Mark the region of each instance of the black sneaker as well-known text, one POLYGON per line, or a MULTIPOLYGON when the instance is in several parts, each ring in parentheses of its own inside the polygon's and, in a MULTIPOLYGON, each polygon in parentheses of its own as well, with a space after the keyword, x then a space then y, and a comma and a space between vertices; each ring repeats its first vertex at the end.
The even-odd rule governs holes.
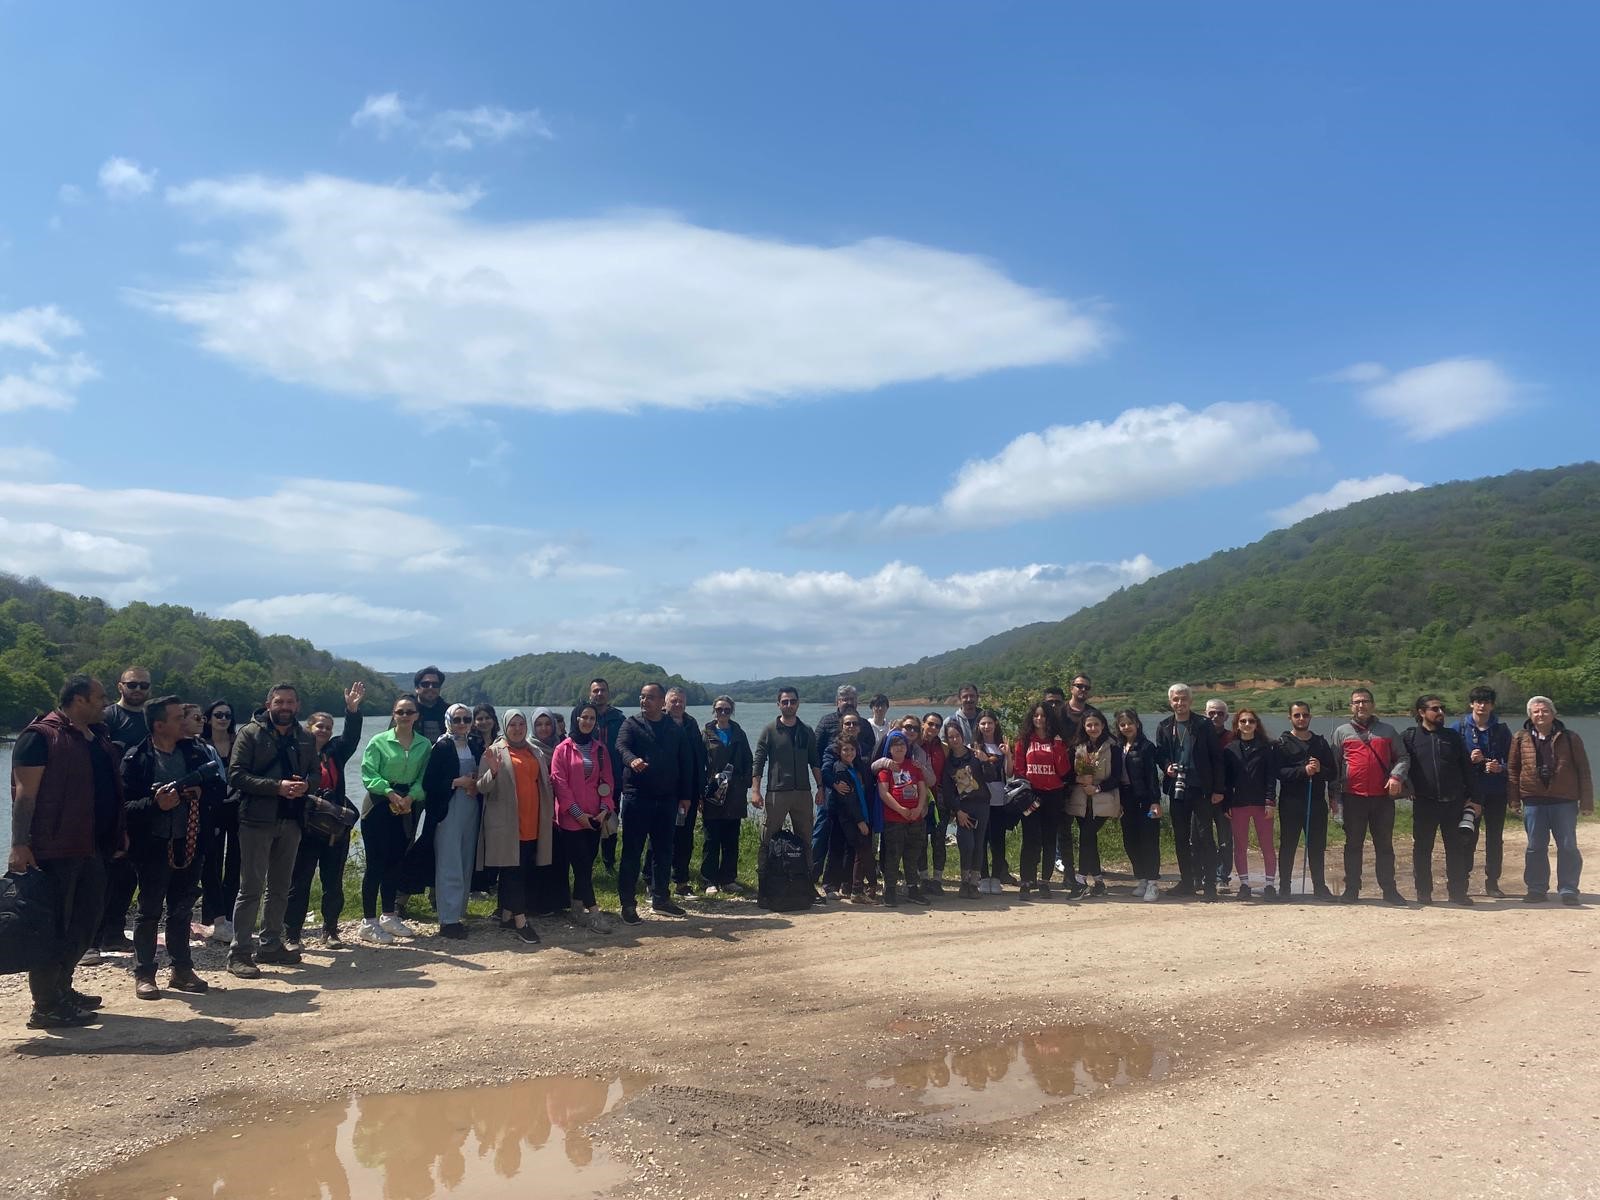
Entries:
POLYGON ((464 923, 456 922, 442 925, 439 932, 442 937, 457 940, 466 940, 468 933, 464 923))
POLYGON ((1547 893, 1543 892, 1529 892, 1523 898, 1523 902, 1527 904, 1534 904, 1547 902, 1547 893))
POLYGON ((629 905, 623 905, 621 909, 621 918, 624 924, 631 925, 637 925, 641 924, 641 918, 635 906, 629 905))
POLYGON ((338 928, 334 927, 325 930, 323 936, 323 947, 328 950, 341 950, 346 948, 345 944, 341 937, 338 928))
POLYGON ((908 902, 925 906, 929 905, 930 901, 920 888, 907 888, 906 898, 908 902))
POLYGON ((273 965, 297 965, 303 960, 298 948, 292 948, 286 944, 273 946, 265 946, 260 949, 255 957, 255 962, 273 965))
POLYGON ((1219 898, 1218 888, 1212 887, 1206 887, 1202 893, 1202 899, 1206 902, 1216 902, 1219 898))
POLYGON ((1025 882, 1020 884, 1019 889, 1019 894, 1024 897, 1028 897, 1034 892, 1036 885, 1030 882, 1025 882))
POLYGON ((1335 895, 1329 887, 1324 884, 1319 884, 1314 887, 1314 895, 1316 899, 1327 901, 1335 899, 1335 895))
POLYGON ((694 885, 687 882, 679 883, 674 886, 674 891, 677 896, 683 898, 691 898, 696 895, 694 885))
POLYGON ((1094 897, 1102 897, 1107 893, 1106 885, 1103 879, 1097 879, 1090 890, 1089 894, 1094 897))
POLYGON ((674 916, 686 916, 686 910, 668 897, 653 898, 651 905, 652 911, 658 914, 664 914, 674 916))
POLYGON ((1501 899, 1506 898, 1506 894, 1500 887, 1497 881, 1486 881, 1484 889, 1485 895, 1494 898, 1501 899))
POLYGON ((1408 903, 1403 895, 1396 890, 1392 890, 1383 892, 1382 897, 1385 903, 1397 906, 1406 906, 1408 903))
POLYGON ((1194 883, 1187 881, 1181 881, 1168 890, 1167 895, 1178 897, 1192 897, 1199 894, 1200 890, 1194 883))
POLYGON ((1278 890, 1273 884, 1268 884, 1263 887, 1262 895, 1263 899, 1270 900, 1274 900, 1278 899, 1278 890))
POLYGON ((1561 893, 1561 901, 1565 906, 1574 907, 1581 906, 1582 902, 1581 896, 1576 893, 1561 893))
POLYGON ((1433 904, 1433 897, 1431 892, 1421 892, 1420 890, 1416 901, 1421 905, 1427 906, 1433 904))
POLYGON ((1001 882, 1005 885, 1014 887, 1019 885, 1019 881, 1017 877, 1008 872, 1006 872, 1000 876, 1001 882))
POLYGON ((1472 907, 1475 903, 1471 897, 1465 893, 1459 893, 1450 897, 1450 903, 1462 907, 1472 907))
POLYGON ((238 978, 245 979, 257 979, 261 978, 261 972, 255 961, 249 955, 234 955, 229 958, 227 965, 227 972, 238 978))
POLYGON ((1250 885, 1246 884, 1241 884, 1236 897, 1240 900, 1249 900, 1253 898, 1253 891, 1250 885))
POLYGON ((133 941, 124 934, 120 934, 102 940, 99 947, 102 953, 132 953, 135 949, 133 941))
POLYGON ((521 927, 516 929, 516 935, 519 940, 527 944, 539 944, 541 940, 537 932, 531 924, 526 924, 521 927))
POLYGON ((1039 881, 1036 885, 1036 892, 1040 898, 1050 898, 1052 894, 1052 890, 1048 881, 1039 881))
POLYGON ((49 1029, 81 1027, 96 1023, 100 1019, 92 1013, 78 1008, 68 1003, 64 1002, 52 1008, 43 1010, 34 1009, 27 1022, 27 1027, 31 1029, 49 1029))
POLYGON ((90 1012, 100 1009, 103 1003, 103 998, 98 995, 85 994, 72 988, 68 988, 64 997, 67 1003, 83 1011, 90 1012))
POLYGON ((1359 900, 1359 892, 1354 890, 1346 889, 1338 897, 1340 903, 1347 904, 1356 904, 1359 900))

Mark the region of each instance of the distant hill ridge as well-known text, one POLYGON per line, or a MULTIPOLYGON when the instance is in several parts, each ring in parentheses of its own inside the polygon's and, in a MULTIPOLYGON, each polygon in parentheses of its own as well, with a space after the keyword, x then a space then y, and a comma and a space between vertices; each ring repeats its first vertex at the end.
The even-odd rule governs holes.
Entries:
MULTIPOLYGON (((640 686, 649 681, 685 687, 689 705, 708 705, 714 695, 706 686, 669 673, 655 663, 626 661, 612 654, 571 651, 520 655, 477 670, 447 673, 446 697, 466 703, 490 702, 495 704, 569 706, 586 696, 591 679, 603 676, 610 686, 614 704, 628 711, 635 707, 640 686)), ((410 675, 405 675, 405 687, 410 687, 410 675)))

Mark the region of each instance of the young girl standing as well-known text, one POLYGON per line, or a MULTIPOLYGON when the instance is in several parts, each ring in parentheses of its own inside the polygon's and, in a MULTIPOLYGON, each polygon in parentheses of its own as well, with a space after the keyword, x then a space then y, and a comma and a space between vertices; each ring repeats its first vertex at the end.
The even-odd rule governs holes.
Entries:
POLYGON ((1021 875, 1021 895, 1050 896, 1049 881, 1053 866, 1052 853, 1057 844, 1065 807, 1065 796, 1074 776, 1070 741, 1064 733, 1055 706, 1041 700, 1030 709, 1027 725, 1019 739, 1014 755, 1015 770, 1024 776, 1038 801, 1022 818, 1021 875))
POLYGON ((974 754, 978 759, 989 794, 990 808, 985 839, 986 845, 980 866, 982 877, 979 883, 980 893, 1000 894, 1003 883, 1017 883, 1006 865, 1006 834, 1016 823, 1006 815, 1005 785, 1010 775, 1010 750, 1005 741, 998 713, 993 710, 983 710, 978 718, 974 754))
POLYGON ((962 898, 977 899, 981 894, 978 884, 982 874, 981 865, 985 848, 990 805, 990 796, 982 765, 966 741, 962 724, 954 719, 944 723, 945 761, 940 783, 941 811, 954 814, 961 875, 959 894, 962 898))
POLYGON ((1114 715, 1120 744, 1121 762, 1118 780, 1122 810, 1121 822, 1125 849, 1135 876, 1134 897, 1154 902, 1158 897, 1157 882, 1160 875, 1160 831, 1161 811, 1160 770, 1155 758, 1155 747, 1146 737, 1137 711, 1123 708, 1114 715))
POLYGON ((1121 815, 1121 807, 1118 780, 1121 771, 1120 748, 1111 735, 1104 715, 1096 708, 1087 708, 1081 716, 1081 737, 1075 749, 1075 780, 1066 802, 1066 816, 1076 824, 1078 836, 1078 869, 1074 877, 1071 860, 1064 860, 1073 896, 1081 896, 1086 892, 1095 897, 1104 896, 1105 890, 1097 834, 1107 818, 1121 815))

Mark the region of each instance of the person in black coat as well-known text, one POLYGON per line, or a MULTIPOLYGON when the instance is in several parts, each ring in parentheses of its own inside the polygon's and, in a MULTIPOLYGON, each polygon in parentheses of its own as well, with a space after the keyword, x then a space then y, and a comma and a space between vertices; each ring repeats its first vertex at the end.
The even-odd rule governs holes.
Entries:
MULTIPOLYGON (((294 865, 285 916, 285 943, 299 950, 313 877, 320 875, 322 887, 321 907, 323 942, 326 949, 342 949, 338 926, 345 904, 343 876, 351 845, 349 830, 331 841, 308 826, 303 834, 294 865)), ((366 689, 363 682, 355 682, 345 694, 346 703, 343 730, 336 736, 333 732, 334 719, 331 713, 315 712, 306 723, 317 743, 319 755, 319 776, 314 794, 357 812, 346 793, 345 766, 360 745, 363 723, 360 707, 366 689)))
POLYGON ((1310 729, 1311 710, 1305 702, 1295 701, 1290 708, 1291 729, 1277 739, 1279 793, 1279 900, 1290 900, 1295 860, 1302 832, 1306 841, 1306 862, 1317 899, 1331 900, 1334 896, 1325 879, 1325 860, 1329 811, 1326 788, 1337 778, 1337 761, 1328 740, 1310 729))
POLYGON ((1121 746, 1121 774, 1118 780, 1122 810, 1121 823, 1124 843, 1135 878, 1134 897, 1154 902, 1159 896, 1157 884, 1160 877, 1161 770, 1157 762, 1155 745, 1146 737, 1139 714, 1133 708, 1116 711, 1113 719, 1121 746))
POLYGON ((1402 734, 1410 764, 1408 783, 1413 793, 1413 870, 1419 903, 1431 903, 1433 882, 1432 859, 1436 833, 1444 843, 1448 894, 1452 903, 1467 907, 1473 903, 1467 892, 1481 806, 1473 799, 1474 770, 1464 736, 1456 729, 1447 726, 1442 698, 1432 694, 1419 697, 1414 708, 1415 726, 1402 734), (1473 814, 1470 824, 1462 821, 1470 806, 1473 814))
POLYGON ((753 753, 746 733, 733 718, 736 703, 728 696, 718 696, 713 703, 714 719, 704 725, 702 737, 706 764, 703 809, 704 840, 700 873, 706 895, 741 891, 737 878, 740 830, 748 811, 748 795, 753 773, 753 753))
POLYGON ((1272 827, 1272 810, 1276 809, 1278 783, 1275 749, 1256 710, 1246 707, 1235 713, 1232 731, 1234 735, 1223 750, 1225 770, 1226 808, 1231 823, 1234 861, 1239 880, 1238 899, 1247 900, 1254 896, 1248 866, 1249 834, 1253 825, 1264 864, 1262 895, 1265 899, 1276 899, 1277 862, 1272 827))

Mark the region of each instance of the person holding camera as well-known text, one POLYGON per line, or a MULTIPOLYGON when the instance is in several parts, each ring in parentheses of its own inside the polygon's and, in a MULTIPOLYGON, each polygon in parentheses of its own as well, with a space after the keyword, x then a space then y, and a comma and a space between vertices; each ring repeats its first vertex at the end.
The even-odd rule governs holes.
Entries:
POLYGON ((1557 849, 1557 886, 1563 903, 1572 907, 1582 903, 1579 888, 1582 859, 1577 843, 1578 813, 1594 813, 1594 790, 1590 765, 1582 739, 1559 722, 1553 700, 1537 695, 1527 702, 1528 721, 1513 737, 1507 759, 1508 803, 1512 813, 1523 813, 1527 837, 1524 878, 1527 889, 1525 903, 1540 903, 1547 899, 1549 880, 1548 844, 1553 834, 1557 849))
POLYGON ((257 963, 295 964, 301 956, 283 945, 282 932, 293 868, 301 838, 305 799, 319 772, 319 758, 314 736, 299 724, 300 697, 294 685, 283 681, 270 688, 264 710, 238 731, 231 758, 228 783, 239 796, 241 880, 233 918, 234 938, 229 951, 228 972, 239 978, 254 979, 261 975, 257 963), (256 922, 261 917, 260 951, 257 955, 256 922))
POLYGON ((1446 726, 1442 697, 1431 694, 1419 697, 1414 707, 1415 727, 1406 730, 1402 738, 1410 764, 1409 779, 1413 794, 1413 870, 1419 903, 1432 903, 1432 855, 1436 832, 1444 844, 1448 896, 1452 904, 1469 907, 1473 902, 1466 892, 1480 807, 1471 799, 1472 766, 1466 744, 1457 730, 1446 726))
POLYGON ((305 726, 314 737, 319 757, 319 775, 311 803, 318 801, 332 810, 342 810, 349 820, 308 821, 293 866, 285 920, 285 946, 292 951, 299 951, 313 877, 320 874, 322 886, 321 912, 324 947, 331 950, 344 948, 338 930, 345 902, 343 875, 351 844, 350 832, 357 814, 346 793, 344 769, 360 742, 363 722, 360 708, 366 686, 358 680, 345 693, 346 708, 343 729, 338 736, 333 735, 334 717, 326 712, 313 713, 305 726))
POLYGON ((1168 688, 1168 701, 1173 715, 1162 720, 1157 727, 1156 760, 1163 774, 1162 790, 1169 797, 1180 881, 1168 894, 1180 896, 1202 895, 1214 902, 1218 895, 1217 850, 1213 812, 1225 803, 1225 776, 1220 739, 1215 724, 1192 710, 1192 689, 1185 683, 1175 683, 1168 688))
POLYGON ((707 783, 703 807, 704 834, 700 874, 706 896, 741 890, 737 880, 740 830, 748 811, 747 795, 753 778, 753 753, 745 731, 733 718, 736 703, 725 694, 713 700, 713 720, 704 725, 702 739, 705 751, 707 783))
POLYGON ((1507 782, 1506 763, 1512 736, 1509 727, 1495 716, 1496 692, 1488 686, 1477 686, 1468 693, 1468 712, 1454 725, 1467 745, 1472 766, 1472 797, 1480 809, 1479 825, 1484 841, 1484 893, 1490 897, 1505 898, 1499 883, 1503 861, 1503 833, 1507 809, 1507 782))
POLYGON ((156 935, 165 908, 167 953, 171 964, 167 987, 189 993, 205 993, 209 986, 195 974, 190 946, 190 918, 200 890, 202 808, 220 803, 224 783, 214 761, 198 739, 184 737, 185 707, 177 696, 166 695, 145 704, 149 735, 127 752, 120 766, 130 845, 129 857, 138 880, 138 910, 133 932, 135 995, 142 1000, 158 1000, 162 994, 156 982, 156 935))

